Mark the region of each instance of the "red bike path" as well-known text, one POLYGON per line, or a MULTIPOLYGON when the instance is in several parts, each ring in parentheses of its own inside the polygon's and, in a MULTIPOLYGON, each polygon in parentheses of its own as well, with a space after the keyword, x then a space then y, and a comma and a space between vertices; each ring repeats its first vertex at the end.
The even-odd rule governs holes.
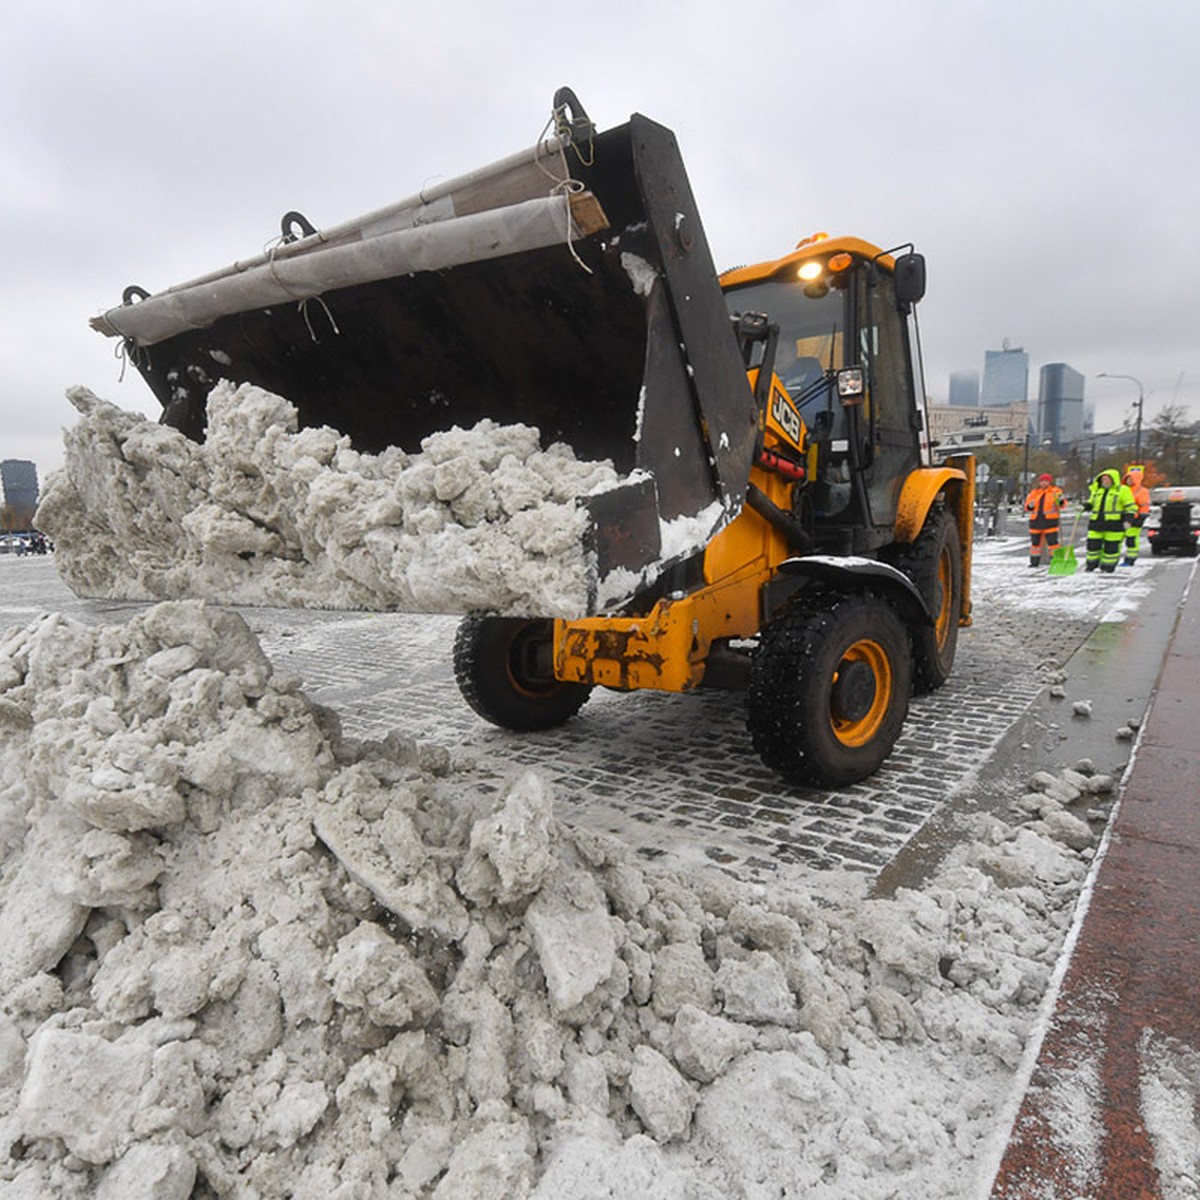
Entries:
POLYGON ((1047 1028, 992 1189, 993 1200, 1155 1200, 1167 1196, 1155 1165, 1153 1134, 1146 1127, 1141 1103, 1146 1047, 1180 1047, 1185 1055, 1200 1055, 1200 687, 1200 579, 1195 575, 1184 599, 1093 884, 1090 902, 1080 924, 1047 1028), (1086 1080, 1094 1093, 1086 1099, 1100 1126, 1081 1138, 1081 1121, 1064 1119, 1064 1101, 1086 1080))

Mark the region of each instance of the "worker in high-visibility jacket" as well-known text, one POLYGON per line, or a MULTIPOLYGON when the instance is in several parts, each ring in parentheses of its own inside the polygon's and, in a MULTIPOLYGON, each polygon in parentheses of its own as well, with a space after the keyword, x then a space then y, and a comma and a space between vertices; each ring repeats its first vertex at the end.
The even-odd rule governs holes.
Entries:
POLYGON ((1052 475, 1042 474, 1026 498, 1024 508, 1027 517, 1030 540, 1030 568, 1040 567, 1043 549, 1052 556, 1054 548, 1059 545, 1060 517, 1065 501, 1062 489, 1054 484, 1052 475))
POLYGON ((1089 520, 1086 547, 1086 569, 1089 573, 1098 569, 1106 573, 1113 573, 1120 559, 1127 529, 1137 515, 1137 504, 1129 487, 1121 482, 1120 472, 1115 469, 1108 469, 1099 473, 1092 484, 1088 502, 1089 520))
POLYGON ((1127 469, 1123 482, 1129 487, 1137 506, 1137 516, 1126 532, 1124 543, 1124 555, 1121 565, 1132 566, 1137 562, 1139 554, 1141 531, 1150 509, 1150 493, 1143 483, 1144 467, 1140 465, 1131 465, 1127 469))

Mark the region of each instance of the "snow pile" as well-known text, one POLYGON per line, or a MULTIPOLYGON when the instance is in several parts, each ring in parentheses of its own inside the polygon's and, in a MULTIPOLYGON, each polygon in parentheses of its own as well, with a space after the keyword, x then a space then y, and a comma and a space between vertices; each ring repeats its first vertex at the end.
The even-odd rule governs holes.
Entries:
POLYGON ((347 438, 327 427, 298 429, 297 412, 288 401, 256 387, 224 382, 208 398, 208 438, 198 446, 179 432, 117 408, 79 387, 67 393, 82 418, 65 436, 66 467, 52 478, 37 521, 56 543, 60 574, 79 595, 123 599, 205 598, 237 604, 459 613, 483 609, 514 615, 583 615, 594 583, 583 543, 588 519, 577 498, 617 485, 619 478, 609 462, 580 462, 562 443, 541 451, 536 428, 483 421, 470 430, 455 428, 424 438, 421 452, 410 456, 396 447, 374 456, 353 451, 347 438))
POLYGON ((1034 777, 1019 828, 986 817, 925 890, 845 903, 739 885, 715 871, 653 875, 613 839, 559 825, 545 781, 528 772, 495 796, 438 750, 394 734, 384 742, 355 743, 270 664, 241 618, 194 601, 159 604, 118 627, 89 628, 55 615, 0 636, 0 1188, 6 1195, 177 1200, 193 1195, 317 1198, 576 1197, 963 1196, 994 1124, 1064 936, 1090 853, 1087 824, 1066 811, 1104 786, 1087 775, 1034 777))

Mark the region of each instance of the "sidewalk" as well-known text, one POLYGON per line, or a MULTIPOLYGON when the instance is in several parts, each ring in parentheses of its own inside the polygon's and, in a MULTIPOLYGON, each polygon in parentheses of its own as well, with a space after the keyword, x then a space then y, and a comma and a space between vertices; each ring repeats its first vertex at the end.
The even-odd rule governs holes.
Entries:
POLYGON ((1196 681, 1200 676, 1200 587, 1193 573, 1093 887, 1034 1068, 994 1184, 993 1197, 1005 1200, 1146 1200, 1200 1195, 1200 1152, 1195 1135, 1200 1074, 1200 736, 1196 681))

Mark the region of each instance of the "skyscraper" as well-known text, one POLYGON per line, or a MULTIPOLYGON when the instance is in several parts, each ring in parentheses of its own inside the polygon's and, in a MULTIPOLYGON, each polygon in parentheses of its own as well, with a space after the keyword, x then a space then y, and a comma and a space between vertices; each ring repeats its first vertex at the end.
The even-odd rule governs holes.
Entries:
POLYGON ((1038 410, 1038 431, 1043 443, 1048 439, 1056 449, 1085 436, 1084 392, 1084 376, 1064 363, 1050 363, 1042 366, 1040 372, 1038 410))
POLYGON ((8 513, 12 528, 19 529, 31 527, 39 496, 37 473, 35 463, 25 460, 8 459, 0 462, 0 485, 3 489, 4 506, 8 513))
POLYGON ((977 407, 980 402, 980 377, 978 371, 970 370, 960 370, 950 372, 948 402, 951 406, 966 407, 977 407))
POLYGON ((982 405, 1005 405, 1028 400, 1029 357, 1022 348, 1010 348, 1006 341, 1000 351, 986 351, 981 400, 982 405))

